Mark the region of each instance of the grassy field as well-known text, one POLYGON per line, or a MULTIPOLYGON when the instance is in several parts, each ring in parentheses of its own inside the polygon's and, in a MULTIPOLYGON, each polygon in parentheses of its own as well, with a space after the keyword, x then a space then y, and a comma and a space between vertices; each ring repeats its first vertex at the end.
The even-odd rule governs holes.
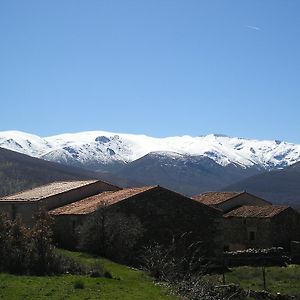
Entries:
MULTIPOLYGON (((268 267, 265 269, 266 275, 266 288, 269 292, 274 293, 280 292, 281 294, 296 295, 300 295, 300 265, 290 265, 287 267, 268 267)), ((226 274, 226 283, 237 283, 242 287, 246 289, 259 290, 263 290, 263 285, 262 268, 256 267, 239 267, 235 268, 231 268, 232 272, 226 274)))
MULTIPOLYGON (((60 250, 64 254, 72 257, 83 264, 88 265, 92 265, 100 262, 112 275, 114 279, 104 278, 92 278, 88 276, 76 275, 46 276, 47 277, 29 276, 18 276, 7 274, 0 274, 0 299, 60 299, 96 299, 111 300, 115 299, 134 300, 149 299, 174 300, 178 298, 170 296, 165 288, 157 284, 148 276, 144 272, 132 269, 126 266, 120 265, 104 259, 77 252, 64 251, 60 250)), ((267 290, 273 293, 281 292, 281 294, 300 295, 300 265, 291 265, 285 268, 283 267, 266 267, 266 282, 267 290)), ((259 290, 263 290, 262 268, 252 267, 238 267, 230 269, 232 272, 226 274, 226 283, 235 283, 246 289, 259 290)))
POLYGON ((68 275, 40 277, 36 276, 17 276, 6 274, 0 274, 0 299, 49 299, 53 300, 60 299, 99 299, 107 300, 118 299, 122 300, 147 299, 151 299, 173 300, 178 298, 170 296, 164 288, 154 283, 152 279, 143 272, 102 259, 96 258, 85 254, 65 251, 62 251, 67 255, 71 256, 85 264, 94 264, 100 261, 113 276, 113 279, 103 278, 92 278, 88 276, 68 275))

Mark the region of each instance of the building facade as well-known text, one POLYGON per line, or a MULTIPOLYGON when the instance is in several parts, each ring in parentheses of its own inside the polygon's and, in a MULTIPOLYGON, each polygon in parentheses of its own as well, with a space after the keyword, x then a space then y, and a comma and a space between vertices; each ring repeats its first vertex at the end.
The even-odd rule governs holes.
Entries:
POLYGON ((190 242, 201 241, 206 255, 220 259, 223 251, 223 231, 222 212, 216 209, 212 208, 179 194, 159 186, 152 187, 147 187, 126 189, 114 192, 108 192, 84 199, 78 202, 61 207, 51 211, 50 214, 54 217, 56 225, 56 231, 61 242, 66 246, 72 245, 72 237, 77 226, 82 224, 88 218, 94 214, 99 206, 104 203, 112 210, 116 210, 127 215, 133 215, 138 218, 142 225, 144 230, 144 237, 142 243, 144 245, 155 242, 166 244, 170 243, 173 237, 178 237, 184 233, 189 233, 190 242))
POLYGON ((289 206, 265 206, 261 207, 257 206, 243 206, 231 211, 224 215, 224 245, 226 250, 234 251, 235 250, 243 250, 249 248, 258 248, 283 247, 289 251, 291 242, 292 240, 300 240, 300 214, 289 206))

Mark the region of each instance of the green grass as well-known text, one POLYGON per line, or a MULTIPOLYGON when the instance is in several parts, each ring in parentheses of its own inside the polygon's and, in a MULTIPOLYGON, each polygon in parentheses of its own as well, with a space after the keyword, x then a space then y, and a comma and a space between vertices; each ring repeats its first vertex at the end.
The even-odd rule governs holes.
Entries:
MULTIPOLYGON (((266 287, 269 292, 274 293, 280 292, 281 294, 296 295, 300 295, 300 265, 290 265, 287 267, 268 267, 265 269, 266 275, 266 287)), ((235 283, 246 289, 259 290, 263 290, 263 286, 262 267, 237 267, 235 268, 231 268, 232 272, 226 274, 226 283, 235 283)))
POLYGON ((120 265, 104 259, 93 257, 89 255, 77 252, 64 251, 60 250, 64 254, 70 256, 84 264, 93 264, 101 262, 108 271, 113 275, 113 279, 103 278, 92 278, 88 276, 78 275, 72 275, 50 276, 43 277, 35 276, 18 276, 7 274, 0 274, 0 299, 49 299, 53 300, 60 299, 101 299, 106 300, 121 299, 119 300, 150 299, 173 300, 178 298, 169 295, 164 287, 154 283, 153 280, 142 271, 132 269, 126 266, 120 265))

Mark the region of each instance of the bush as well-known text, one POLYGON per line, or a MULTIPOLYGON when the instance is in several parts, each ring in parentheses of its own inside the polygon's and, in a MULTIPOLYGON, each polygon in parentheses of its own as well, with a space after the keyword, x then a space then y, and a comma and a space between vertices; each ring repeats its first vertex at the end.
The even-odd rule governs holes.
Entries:
POLYGON ((30 246, 30 237, 28 233, 28 229, 24 226, 20 218, 18 216, 15 221, 11 223, 9 234, 9 240, 10 252, 7 258, 9 262, 9 268, 12 273, 18 273, 18 274, 26 272, 29 263, 28 258, 28 250, 30 246))
POLYGON ((105 273, 107 272, 104 268, 102 264, 98 263, 96 264, 95 264, 91 266, 90 275, 92 277, 105 277, 105 273))
POLYGON ((144 248, 144 252, 141 258, 143 267, 151 276, 170 283, 178 282, 179 281, 189 279, 196 274, 202 274, 206 272, 207 262, 203 259, 201 243, 199 242, 191 243, 187 243, 189 234, 185 233, 178 237, 172 239, 169 245, 163 245, 156 243, 144 248))
POLYGON ((84 284, 82 280, 78 280, 76 281, 75 281, 73 285, 74 289, 84 289, 85 285, 84 287, 84 284))
POLYGON ((0 271, 7 271, 9 267, 10 256, 11 246, 11 239, 10 232, 12 224, 9 220, 6 215, 2 214, 0 214, 0 271))
POLYGON ((8 220, 7 216, 3 215, 0 215, 0 271, 5 272, 21 274, 28 274, 39 275, 54 274, 69 273, 78 274, 87 273, 86 269, 69 257, 65 257, 56 253, 54 245, 52 243, 52 232, 51 227, 52 221, 49 216, 45 211, 40 211, 35 217, 35 225, 30 229, 26 228, 18 217, 13 221, 8 220))
POLYGON ((53 243, 52 238, 53 233, 51 228, 52 220, 46 211, 42 210, 35 216, 35 222, 33 226, 30 231, 30 269, 32 273, 39 275, 48 274, 53 272, 53 266, 56 265, 55 260, 55 255, 53 243))

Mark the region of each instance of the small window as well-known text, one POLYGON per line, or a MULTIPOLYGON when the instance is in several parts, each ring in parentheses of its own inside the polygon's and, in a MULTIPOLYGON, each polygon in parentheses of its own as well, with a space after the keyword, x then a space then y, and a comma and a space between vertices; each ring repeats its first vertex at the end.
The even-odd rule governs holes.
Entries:
POLYGON ((250 231, 249 234, 249 241, 255 241, 255 232, 254 231, 250 231))
POLYGON ((11 216, 12 220, 15 220, 16 218, 17 212, 17 208, 15 204, 12 204, 11 211, 11 216))
POLYGON ((75 232, 76 226, 76 221, 74 220, 72 220, 72 228, 73 234, 75 232))

